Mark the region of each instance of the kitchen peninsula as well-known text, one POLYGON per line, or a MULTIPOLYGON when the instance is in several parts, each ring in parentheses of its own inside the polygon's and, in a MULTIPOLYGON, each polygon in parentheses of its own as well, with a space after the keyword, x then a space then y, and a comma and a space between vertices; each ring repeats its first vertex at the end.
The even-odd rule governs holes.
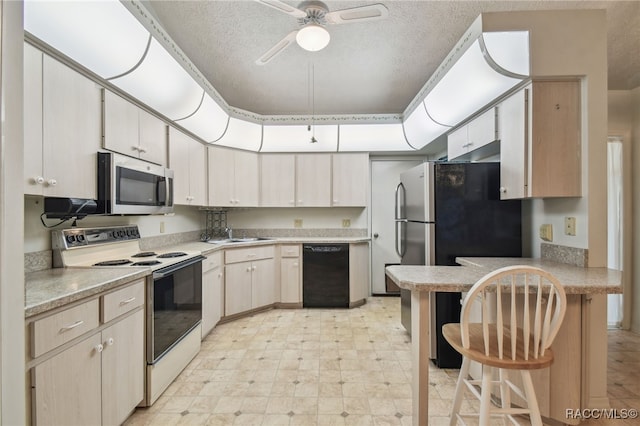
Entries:
POLYGON ((430 295, 434 292, 467 292, 476 281, 488 273, 498 268, 515 265, 528 265, 542 268, 556 276, 564 286, 567 296, 567 309, 563 324, 552 346, 556 358, 551 367, 534 379, 542 416, 566 423, 571 422, 566 417, 566 408, 600 408, 609 406, 606 375, 607 347, 598 337, 603 333, 606 337, 606 294, 622 293, 621 272, 605 268, 583 268, 542 259, 522 258, 457 258, 456 262, 464 266, 390 266, 386 268, 386 275, 401 288, 411 290, 412 362, 413 380, 413 425, 428 425, 429 363, 429 341, 430 295))

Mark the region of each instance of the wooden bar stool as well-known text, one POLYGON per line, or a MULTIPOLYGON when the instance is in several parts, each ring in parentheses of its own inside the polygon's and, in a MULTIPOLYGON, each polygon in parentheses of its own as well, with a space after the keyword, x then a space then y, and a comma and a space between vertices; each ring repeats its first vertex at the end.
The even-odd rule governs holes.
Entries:
POLYGON ((450 425, 456 425, 459 419, 464 425, 463 417, 479 414, 459 414, 465 388, 480 400, 479 425, 489 425, 491 416, 504 416, 517 425, 514 415, 529 414, 532 426, 543 425, 529 370, 547 368, 553 361, 553 354, 550 347, 561 325, 566 309, 566 296, 563 288, 556 278, 544 270, 528 266, 511 266, 493 271, 476 282, 463 301, 460 323, 443 325, 443 335, 453 348, 463 355, 463 359, 450 417, 450 425), (470 361, 482 363, 482 380, 468 380, 470 361), (481 323, 469 323, 471 308, 477 299, 481 308, 481 323), (521 389, 509 380, 509 370, 516 370, 520 372, 523 384, 521 389), (527 407, 516 407, 511 404, 511 391, 526 401, 527 407), (493 404, 491 398, 493 386, 499 386, 500 406, 493 404), (495 307, 489 308, 494 304, 488 302, 495 295, 495 307), (497 380, 494 379, 494 369, 498 369, 497 380))

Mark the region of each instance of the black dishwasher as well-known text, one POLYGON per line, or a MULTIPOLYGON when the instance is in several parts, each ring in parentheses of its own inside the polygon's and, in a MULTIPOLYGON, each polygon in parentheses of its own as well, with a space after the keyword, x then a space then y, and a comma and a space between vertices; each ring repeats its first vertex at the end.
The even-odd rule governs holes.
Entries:
POLYGON ((303 307, 331 308, 338 307, 349 308, 349 244, 303 244, 303 307))

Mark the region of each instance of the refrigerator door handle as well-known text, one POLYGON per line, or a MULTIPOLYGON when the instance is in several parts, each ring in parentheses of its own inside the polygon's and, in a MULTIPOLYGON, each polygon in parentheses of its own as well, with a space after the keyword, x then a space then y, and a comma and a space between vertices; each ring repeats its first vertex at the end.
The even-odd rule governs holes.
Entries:
MULTIPOLYGON (((400 197, 399 199, 400 190, 402 190, 402 200, 404 204, 404 202, 406 195, 406 191, 404 186, 402 182, 401 182, 396 186, 395 193, 395 219, 396 221, 404 219, 400 217, 401 214, 403 209, 401 210, 399 209, 400 205, 400 197)), ((404 205, 401 207, 404 208, 404 205)))
POLYGON ((400 242, 404 242, 406 238, 406 227, 403 227, 403 224, 409 223, 407 219, 396 219, 395 224, 395 250, 398 256, 402 258, 406 254, 406 249, 403 244, 399 244, 398 231, 399 226, 401 230, 401 237, 400 242))

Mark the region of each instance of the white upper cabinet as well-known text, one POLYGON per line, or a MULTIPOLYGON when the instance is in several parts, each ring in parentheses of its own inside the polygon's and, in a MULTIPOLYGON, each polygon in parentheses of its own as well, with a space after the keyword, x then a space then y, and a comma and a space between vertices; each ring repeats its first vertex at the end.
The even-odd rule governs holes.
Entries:
POLYGON ((169 165, 174 173, 174 203, 178 205, 193 205, 202 206, 206 205, 207 189, 206 147, 202 144, 176 129, 170 126, 169 131, 169 165))
POLYGON ((259 205, 259 188, 258 179, 259 173, 258 154, 250 152, 209 146, 208 151, 209 183, 208 200, 209 206, 224 207, 254 207, 259 205))
POLYGON ((296 205, 299 207, 327 207, 331 206, 331 154, 305 154, 296 156, 296 205))
POLYGON ((260 157, 261 168, 260 173, 260 206, 265 207, 291 207, 295 206, 295 154, 261 154, 260 157))
POLYGON ((167 165, 167 128, 164 122, 128 101, 109 91, 104 90, 103 98, 103 148, 162 165, 167 165))
POLYGON ((476 160, 499 153, 498 136, 498 118, 496 108, 491 108, 468 123, 448 135, 447 139, 448 149, 448 159, 452 160, 456 159, 461 160, 476 160))
POLYGON ((369 167, 368 154, 362 153, 356 153, 352 154, 332 154, 332 206, 337 207, 363 207, 367 205, 367 196, 369 177, 369 167))
POLYGON ((97 152, 100 148, 101 122, 101 88, 90 80, 30 46, 25 45, 25 94, 24 105, 25 151, 24 162, 25 194, 95 199, 97 183, 97 152))

